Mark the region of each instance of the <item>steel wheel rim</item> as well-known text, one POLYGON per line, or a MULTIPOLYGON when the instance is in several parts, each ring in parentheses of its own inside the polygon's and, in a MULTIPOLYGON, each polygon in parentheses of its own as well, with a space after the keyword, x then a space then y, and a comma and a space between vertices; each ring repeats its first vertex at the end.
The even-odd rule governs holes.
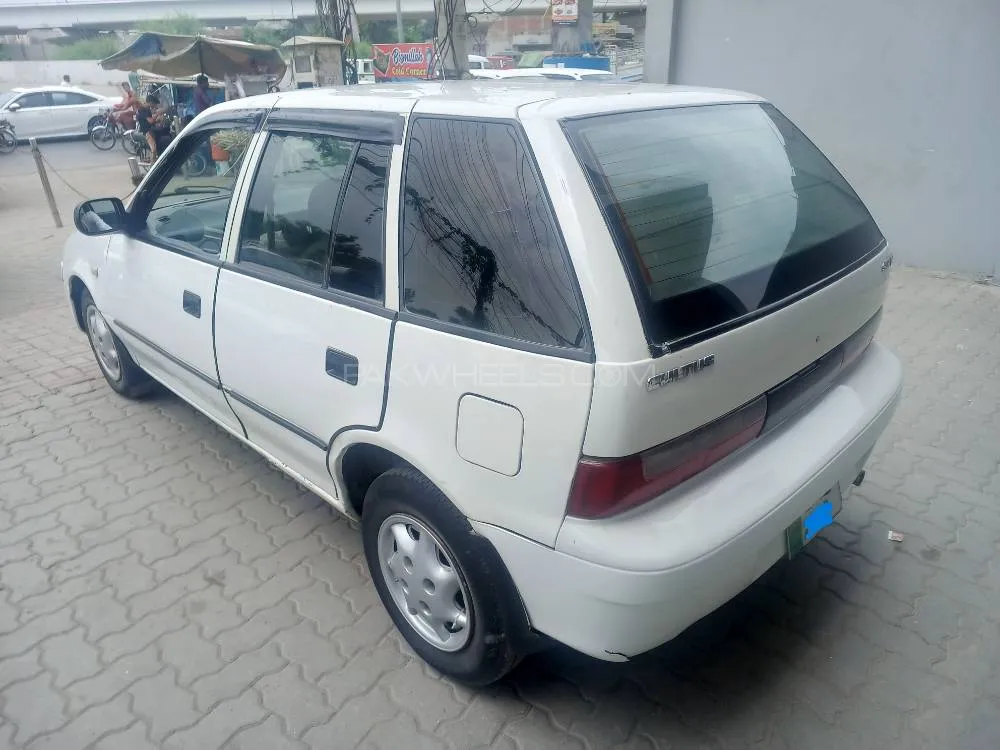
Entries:
POLYGON ((121 378, 121 365, 117 349, 113 339, 113 335, 107 325, 105 320, 95 306, 91 305, 87 310, 87 325, 88 333, 97 356, 98 362, 111 379, 116 381, 121 378))
POLYGON ((468 590, 454 562, 454 556, 447 547, 425 524, 406 514, 394 514, 383 520, 378 533, 378 550, 381 574, 395 604, 405 619, 422 638, 437 649, 447 652, 459 651, 468 643, 472 632, 473 620, 468 590))

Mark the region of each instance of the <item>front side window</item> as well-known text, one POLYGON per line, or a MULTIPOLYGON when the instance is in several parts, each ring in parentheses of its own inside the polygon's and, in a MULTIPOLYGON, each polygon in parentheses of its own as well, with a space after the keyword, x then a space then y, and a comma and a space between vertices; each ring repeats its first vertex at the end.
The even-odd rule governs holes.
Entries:
POLYGON ((871 254, 884 239, 858 196, 820 151, 773 106, 747 103, 677 108, 607 114, 569 121, 563 125, 595 191, 620 252, 632 274, 648 337, 653 344, 678 345, 707 337, 767 311, 836 276, 871 254))
POLYGON ((357 143, 329 135, 271 132, 251 192, 242 227, 238 260, 240 264, 278 272, 318 286, 324 286, 336 211, 357 143))
POLYGON ((513 124, 419 117, 411 125, 405 176, 402 239, 403 306, 406 311, 436 321, 535 344, 578 349, 584 344, 585 325, 577 291, 548 203, 525 144, 513 124))
POLYGON ((16 100, 16 104, 22 109, 32 109, 50 106, 49 94, 36 92, 25 94, 16 100))
POLYGON ((197 131, 178 144, 171 163, 171 170, 151 203, 146 220, 146 238, 175 249, 217 256, 221 250, 229 206, 243 159, 253 133, 249 127, 197 131), (213 145, 213 139, 226 138, 230 150, 223 155, 213 145))

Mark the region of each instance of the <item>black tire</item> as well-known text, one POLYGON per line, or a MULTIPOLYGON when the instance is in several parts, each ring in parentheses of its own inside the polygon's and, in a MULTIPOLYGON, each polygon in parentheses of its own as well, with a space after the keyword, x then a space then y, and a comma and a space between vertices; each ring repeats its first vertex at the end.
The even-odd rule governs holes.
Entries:
POLYGON ((100 125, 110 124, 110 119, 99 115, 91 118, 88 122, 87 127, 87 131, 88 135, 94 128, 100 125))
POLYGON ((106 151, 113 149, 116 143, 117 135, 114 128, 109 124, 105 125, 99 125, 94 127, 89 130, 89 136, 92 144, 99 150, 106 151))
POLYGON ((497 681, 510 671, 532 647, 532 640, 523 606, 504 564, 490 542, 474 532, 468 521, 429 480, 412 468, 389 470, 377 478, 369 488, 363 505, 362 530, 364 551, 372 578, 381 599, 397 628, 417 654, 441 673, 470 686, 483 686, 497 681), (468 641, 457 651, 446 651, 429 642, 410 623, 393 597, 380 560, 379 533, 384 521, 398 515, 411 517, 431 530, 443 545, 443 549, 470 595, 465 607, 470 614, 468 641))
POLYGON ((95 341, 96 335, 90 322, 90 316, 95 313, 106 327, 106 322, 88 290, 83 288, 80 299, 81 318, 99 368, 112 389, 126 398, 137 399, 146 395, 154 389, 155 383, 134 361, 120 339, 108 327, 106 333, 117 356, 119 370, 117 374, 105 364, 98 350, 98 345, 95 341))
POLYGON ((126 134, 122 134, 121 143, 124 151, 130 156, 137 156, 140 149, 139 141, 136 138, 129 130, 126 134))

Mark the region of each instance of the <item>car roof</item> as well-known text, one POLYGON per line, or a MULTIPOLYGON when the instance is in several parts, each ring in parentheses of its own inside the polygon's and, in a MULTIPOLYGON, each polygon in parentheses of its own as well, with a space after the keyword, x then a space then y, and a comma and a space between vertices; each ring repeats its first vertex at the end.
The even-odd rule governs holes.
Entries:
POLYGON ((44 86, 28 87, 13 87, 8 91, 21 94, 25 93, 66 92, 78 93, 105 99, 103 95, 77 87, 71 86, 49 85, 44 86))
POLYGON ((526 107, 539 116, 555 118, 620 111, 687 106, 702 104, 764 101, 759 97, 746 93, 696 87, 620 82, 597 82, 554 80, 547 83, 520 82, 516 79, 476 79, 460 81, 436 81, 304 89, 229 101, 211 108, 213 113, 261 108, 370 111, 405 114, 415 110, 419 112, 487 117, 518 118, 526 107))

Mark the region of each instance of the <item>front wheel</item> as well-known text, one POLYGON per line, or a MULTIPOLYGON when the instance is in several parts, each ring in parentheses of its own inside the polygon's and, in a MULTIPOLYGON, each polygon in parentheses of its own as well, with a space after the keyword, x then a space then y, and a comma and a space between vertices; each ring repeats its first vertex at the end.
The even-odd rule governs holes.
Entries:
POLYGON ((98 125, 89 130, 90 139, 93 145, 100 150, 105 151, 112 149, 116 143, 117 135, 114 128, 109 124, 98 125))
POLYGON ((88 290, 84 289, 81 294, 80 306, 87 335, 101 371, 111 388, 124 397, 135 399, 147 394, 153 388, 153 381, 134 361, 122 343, 110 328, 88 290))
POLYGON ((10 130, 4 129, 0 131, 0 153, 6 154, 11 153, 17 148, 17 140, 13 133, 10 130))
POLYGON ((394 623, 414 651, 438 671, 468 685, 481 686, 497 681, 516 665, 527 648, 528 629, 523 607, 501 559, 489 542, 474 532, 466 518, 422 475, 412 469, 392 469, 374 480, 366 496, 362 516, 363 544, 368 566, 379 595, 394 623))

